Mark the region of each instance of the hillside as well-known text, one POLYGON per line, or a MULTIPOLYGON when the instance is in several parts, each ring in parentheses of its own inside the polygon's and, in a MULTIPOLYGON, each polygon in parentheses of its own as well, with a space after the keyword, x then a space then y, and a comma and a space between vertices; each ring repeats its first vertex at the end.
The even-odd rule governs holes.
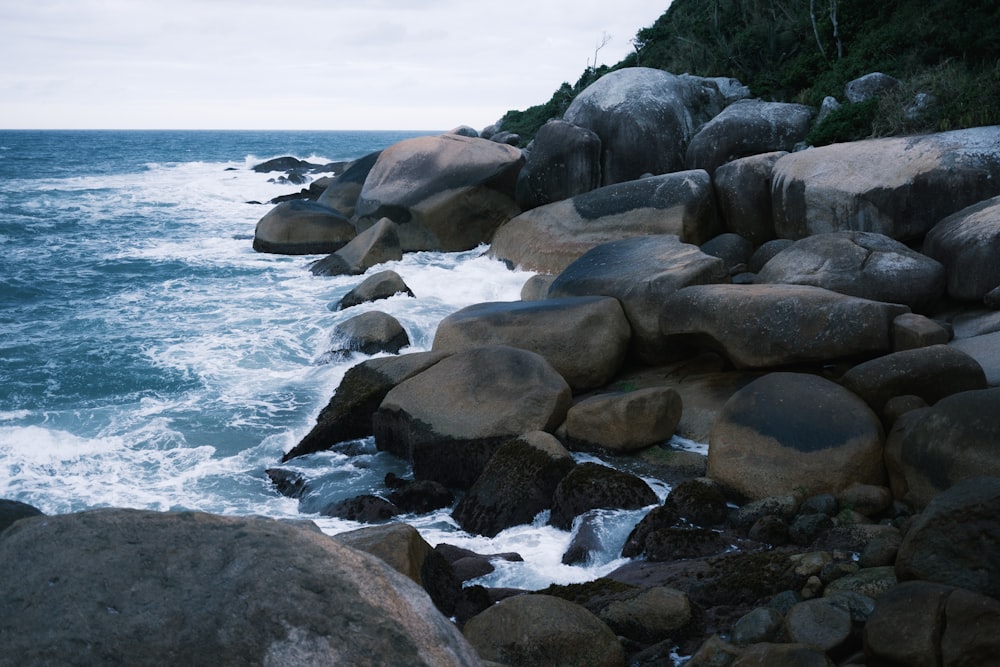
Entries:
POLYGON ((871 104, 845 105, 818 127, 810 139, 817 144, 876 136, 920 133, 1000 123, 1000 4, 992 0, 971 0, 960 3, 920 0, 758 0, 675 0, 653 25, 640 29, 634 39, 636 52, 614 66, 584 71, 575 84, 564 83, 547 102, 522 111, 509 111, 503 118, 502 127, 529 139, 546 120, 560 116, 578 92, 608 71, 637 65, 696 75, 733 77, 748 85, 754 96, 770 100, 803 102, 817 107, 827 95, 844 102, 843 84, 868 72, 881 71, 903 81, 897 92, 871 104), (930 104, 920 114, 906 113, 918 92, 929 95, 930 104))

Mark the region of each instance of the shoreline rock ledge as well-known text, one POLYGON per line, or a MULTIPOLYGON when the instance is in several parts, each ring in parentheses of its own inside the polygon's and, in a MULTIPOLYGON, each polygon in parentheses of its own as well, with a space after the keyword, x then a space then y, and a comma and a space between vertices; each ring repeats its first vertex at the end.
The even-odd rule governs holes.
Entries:
POLYGON ((536 272, 516 303, 473 305, 443 321, 431 351, 366 359, 349 370, 308 435, 267 472, 279 491, 298 498, 302 512, 341 512, 373 523, 340 539, 392 563, 405 577, 315 531, 265 520, 107 510, 60 517, 26 516, 22 507, 0 539, 0 655, 23 665, 155 650, 160 661, 225 664, 442 664, 667 665, 684 655, 687 667, 785 665, 898 667, 996 664, 1000 644, 1000 338, 1000 126, 809 148, 801 144, 814 118, 808 109, 752 101, 739 82, 629 68, 609 73, 582 93, 561 120, 523 150, 499 127, 494 141, 467 128, 395 145, 345 168, 316 207, 285 206, 263 221, 256 246, 267 251, 339 246, 326 264, 349 273, 379 271, 376 258, 417 250, 459 250, 490 244, 493 256, 536 272), (582 563, 611 548, 624 564, 594 582, 531 591, 483 588, 472 581, 517 554, 476 554, 449 544, 429 545, 399 515, 444 508, 465 528, 487 534, 540 520, 573 533, 563 563, 582 563), (325 450, 357 451, 363 438, 411 465, 412 476, 386 478, 385 488, 335 504, 287 462, 325 450), (607 544, 606 516, 620 508, 640 516, 620 547, 607 544), (671 435, 708 444, 707 458, 671 446, 671 435), (670 489, 662 503, 650 484, 656 480, 670 489))

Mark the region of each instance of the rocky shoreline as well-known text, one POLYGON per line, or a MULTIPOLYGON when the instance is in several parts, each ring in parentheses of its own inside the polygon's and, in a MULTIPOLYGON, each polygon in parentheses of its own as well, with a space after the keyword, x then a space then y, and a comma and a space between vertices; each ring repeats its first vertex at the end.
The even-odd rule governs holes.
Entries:
POLYGON ((351 367, 310 433, 268 472, 280 493, 307 495, 310 483, 281 466, 295 458, 365 439, 412 464, 412 479, 387 478, 385 492, 327 506, 322 512, 376 525, 329 539, 304 524, 108 510, 49 518, 7 501, 0 510, 0 561, 20 564, 0 610, 5 649, 20 664, 45 664, 82 645, 95 660, 147 664, 157 652, 219 664, 355 664, 654 665, 980 665, 995 660, 1000 609, 1000 409, 1000 263, 1000 126, 810 148, 801 145, 815 119, 807 106, 750 100, 740 83, 631 67, 600 78, 525 148, 494 127, 407 140, 341 168, 343 173, 275 206, 257 225, 253 246, 261 252, 328 255, 309 266, 316 275, 367 275, 341 305, 344 309, 409 290, 399 276, 369 269, 417 250, 459 251, 488 243, 491 256, 538 274, 524 285, 521 302, 475 304, 442 320, 429 351, 404 354, 406 332, 389 315, 370 313, 341 324, 345 351, 390 352, 351 367), (547 513, 551 526, 578 529, 563 562, 584 562, 599 546, 595 512, 651 507, 622 548, 630 563, 593 582, 529 592, 464 585, 515 554, 474 554, 449 545, 430 545, 396 516, 448 508, 463 530, 489 536, 547 513), (707 458, 669 446, 673 435, 708 444, 707 458), (159 627, 184 628, 186 645, 143 636, 159 627), (54 629, 44 621, 86 607, 85 620, 54 629), (663 479, 673 487, 663 504, 643 478, 663 479), (610 465, 575 462, 572 451, 599 453, 610 465), (332 574, 324 560, 353 563, 332 574), (65 571, 86 562, 78 577, 65 571))

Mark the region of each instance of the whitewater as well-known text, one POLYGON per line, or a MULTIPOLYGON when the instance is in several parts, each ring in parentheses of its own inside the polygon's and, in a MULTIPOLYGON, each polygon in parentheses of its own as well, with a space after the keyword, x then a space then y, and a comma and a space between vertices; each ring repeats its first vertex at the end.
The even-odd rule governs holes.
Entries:
MULTIPOLYGON (((271 207, 262 203, 302 187, 274 182, 280 173, 256 173, 251 167, 273 157, 290 155, 319 164, 355 159, 419 132, 0 132, 0 350, 0 497, 22 501, 54 514, 110 506, 165 510, 190 510, 313 520, 328 535, 354 529, 362 524, 322 516, 277 492, 265 472, 307 433, 348 368, 367 357, 358 355, 339 363, 320 363, 336 324, 371 308, 396 316, 412 340, 403 353, 429 350, 438 321, 460 308, 479 302, 516 300, 530 273, 512 270, 484 255, 484 247, 460 253, 417 252, 369 271, 393 269, 415 293, 337 312, 337 301, 365 277, 316 277, 306 267, 318 257, 259 254, 250 247, 255 224, 271 207)), ((444 541, 482 553, 519 552, 524 563, 499 562, 497 571, 471 583, 529 588, 591 580, 621 564, 616 552, 643 512, 606 512, 601 523, 606 551, 584 566, 565 566, 560 560, 573 534, 546 526, 544 514, 531 526, 514 527, 491 539, 466 534, 444 510, 427 516, 403 516, 433 545, 444 541)), ((327 501, 380 491, 386 472, 408 475, 407 464, 370 446, 358 457, 328 451, 292 460, 285 468, 302 473, 323 489, 327 501)), ((647 480, 662 499, 670 488, 655 480, 647 480)))

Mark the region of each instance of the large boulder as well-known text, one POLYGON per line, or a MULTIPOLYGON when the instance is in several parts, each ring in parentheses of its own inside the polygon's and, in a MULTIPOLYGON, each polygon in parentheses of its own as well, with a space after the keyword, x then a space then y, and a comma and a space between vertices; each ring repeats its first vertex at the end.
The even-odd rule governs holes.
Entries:
POLYGON ((804 140, 809 131, 813 110, 805 105, 757 100, 742 100, 728 106, 719 114, 706 123, 692 138, 686 152, 685 164, 688 169, 704 169, 711 174, 721 165, 738 158, 776 151, 791 151, 800 142, 804 140))
POLYGON ((293 458, 328 449, 337 443, 373 435, 372 416, 390 390, 401 382, 427 369, 447 356, 441 353, 425 352, 391 357, 383 357, 364 361, 348 369, 328 403, 317 416, 317 422, 306 436, 294 447, 281 458, 283 463, 293 458))
POLYGON ((757 246, 775 238, 771 196, 771 174, 775 163, 788 152, 778 151, 736 159, 717 168, 713 175, 713 182, 719 207, 719 212, 727 230, 742 236, 757 246))
POLYGON ((562 120, 552 119, 539 129, 534 138, 524 166, 519 174, 516 187, 516 200, 522 210, 527 210, 593 190, 601 185, 600 159, 601 153, 601 141, 595 133, 562 120))
POLYGON ((876 413, 881 414, 887 402, 894 397, 906 395, 918 396, 930 405, 949 395, 963 391, 986 388, 986 378, 981 366, 967 354, 946 345, 934 345, 926 347, 902 351, 875 358, 851 368, 840 379, 841 384, 864 399, 876 413))
POLYGON ((349 218, 354 215, 356 204, 365 180, 380 155, 381 150, 365 156, 349 164, 345 170, 334 178, 326 187, 317 200, 319 204, 332 208, 349 218))
POLYGON ((516 436, 538 430, 551 432, 562 423, 570 402, 571 391, 566 382, 543 357, 532 352, 504 346, 485 346, 456 353, 394 387, 386 396, 372 419, 377 447, 411 461, 417 479, 432 479, 448 486, 467 488, 475 481, 499 446, 516 436))
POLYGON ((356 236, 356 229, 349 219, 339 212, 316 202, 304 200, 293 200, 280 203, 260 219, 255 228, 253 248, 259 252, 294 255, 332 253, 344 246, 356 236))
POLYGON ((163 513, 133 510, 106 509, 23 520, 4 533, 0 543, 4 595, 0 599, 5 663, 22 665, 83 664, 343 665, 352 664, 476 665, 480 658, 448 619, 436 610, 426 591, 376 558, 347 547, 309 526, 256 517, 226 517, 193 512, 163 513))
POLYGON ((665 338, 664 345, 693 345, 722 352, 738 368, 765 368, 804 362, 812 363, 883 354, 891 349, 890 334, 894 317, 909 311, 907 307, 847 296, 818 287, 793 285, 766 284, 762 285, 697 285, 679 289, 661 304, 661 331, 665 338))
POLYGON ((517 525, 531 523, 538 513, 551 508, 554 493, 559 483, 575 464, 569 453, 553 435, 540 431, 526 434, 501 446, 491 458, 480 476, 455 507, 452 516, 465 531, 492 537, 507 528, 517 525))
POLYGON ((690 243, 699 244, 721 232, 717 220, 710 178, 705 171, 695 170, 668 174, 611 185, 562 201, 539 207, 521 214, 496 231, 490 249, 491 256, 523 269, 557 274, 589 250, 603 243, 650 235, 673 234, 690 243))
POLYGON ((510 667, 535 667, 539 665, 554 667, 577 667, 584 664, 593 667, 623 667, 626 663, 624 650, 614 632, 602 621, 582 606, 554 596, 535 594, 525 594, 507 598, 469 620, 462 632, 483 659, 510 667))
POLYGON ((616 454, 628 454, 671 439, 681 418, 682 406, 680 395, 674 390, 666 387, 652 387, 633 391, 607 392, 588 397, 574 404, 566 414, 566 438, 577 448, 604 451, 616 454))
POLYGON ((316 275, 334 276, 341 275, 360 275, 372 267, 388 261, 399 261, 402 257, 402 249, 400 241, 399 227, 388 218, 384 218, 360 233, 341 248, 326 257, 311 264, 310 271, 316 275))
POLYGON ((728 270, 721 259, 705 254, 696 246, 684 243, 676 235, 656 235, 629 239, 600 245, 587 252, 563 271, 549 286, 549 298, 592 295, 615 297, 620 301, 632 327, 634 349, 641 358, 655 360, 661 352, 662 344, 659 319, 662 305, 671 294, 688 285, 729 282, 728 270))
POLYGON ((624 362, 631 336, 631 330, 620 303, 614 298, 594 296, 530 301, 482 303, 464 308, 448 316, 439 323, 432 346, 432 350, 449 353, 485 345, 506 345, 535 352, 545 358, 575 392, 602 386, 612 379, 624 362))
POLYGON ((915 519, 906 534, 900 547, 895 566, 899 580, 917 579, 951 585, 995 598, 1000 598, 1000 499, 1000 477, 975 477, 958 482, 935 497, 915 519))
POLYGON ((727 100, 716 81, 683 75, 679 76, 658 69, 635 67, 610 72, 589 86, 577 96, 564 113, 564 120, 595 132, 602 142, 602 175, 604 185, 637 179, 645 173, 660 174, 683 170, 686 149, 691 138, 703 124, 723 110, 727 100))
POLYGON ((919 508, 925 506, 936 495, 963 480, 984 475, 1000 476, 1000 387, 956 393, 941 399, 932 406, 908 414, 898 441, 890 450, 898 460, 906 487, 906 500, 919 508))
POLYGON ((978 301, 1000 285, 1000 263, 996 262, 1000 249, 1000 197, 994 197, 963 209, 947 217, 935 225, 925 237, 921 252, 941 262, 945 266, 947 274, 947 293, 956 299, 978 301))
POLYGON ((834 493, 855 484, 882 484, 886 478, 883 463, 883 432, 880 420, 860 398, 829 380, 810 374, 780 372, 765 375, 734 394, 724 407, 710 435, 707 472, 709 477, 748 500, 757 500, 804 488, 809 494, 834 493))
POLYGON ((772 283, 812 285, 849 295, 873 300, 908 305, 913 311, 926 311, 943 296, 945 284, 945 270, 940 263, 883 234, 857 231, 843 231, 817 234, 797 241, 777 254, 758 272, 757 283, 772 283))
POLYGON ((921 136, 883 138, 830 145, 790 154, 778 160, 774 167, 772 191, 775 226, 779 237, 797 239, 818 233, 847 230, 877 232, 904 242, 919 239, 943 218, 972 204, 1000 194, 1000 126, 974 128, 921 136))
POLYGON ((523 161, 520 150, 505 144, 453 134, 425 136, 402 141, 383 150, 365 180, 356 208, 357 225, 361 230, 387 216, 399 226, 399 237, 404 251, 429 250, 454 251, 467 250, 489 241, 495 229, 519 212, 514 199, 515 182, 523 161))

